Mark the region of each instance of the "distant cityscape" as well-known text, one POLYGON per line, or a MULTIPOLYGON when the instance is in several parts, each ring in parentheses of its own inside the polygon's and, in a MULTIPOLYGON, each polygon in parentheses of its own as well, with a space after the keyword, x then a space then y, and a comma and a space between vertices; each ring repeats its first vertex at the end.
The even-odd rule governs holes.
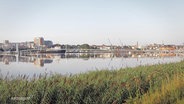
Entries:
POLYGON ((6 40, 2 43, 0 43, 0 62, 2 62, 7 65, 11 62, 24 62, 35 63, 33 64, 39 66, 43 67, 45 63, 46 64, 54 62, 53 61, 53 59, 68 58, 81 58, 87 60, 90 58, 105 58, 122 57, 126 58, 128 57, 132 57, 136 58, 141 57, 166 57, 183 56, 184 50, 184 45, 172 45, 166 44, 168 45, 162 44, 158 44, 156 43, 143 46, 139 45, 137 41, 135 45, 122 45, 124 46, 110 44, 108 45, 103 45, 105 44, 99 45, 93 45, 85 44, 77 45, 59 44, 55 44, 50 40, 46 40, 42 37, 37 37, 32 40, 34 41, 26 42, 11 42, 8 40, 6 40), (51 54, 53 53, 63 53, 61 54, 51 54), (48 54, 39 54, 41 53, 50 53, 48 54), (62 54, 64 53, 69 53, 67 54, 62 54))
POLYGON ((93 50, 98 50, 98 52, 111 52, 113 49, 113 53, 115 51, 123 50, 127 50, 132 51, 130 50, 139 51, 164 51, 162 50, 169 51, 176 51, 174 50, 183 51, 184 49, 184 45, 179 45, 159 44, 155 43, 143 46, 139 45, 138 42, 134 45, 122 45, 124 46, 118 45, 112 45, 114 44, 107 45, 101 44, 103 45, 93 45, 85 44, 77 45, 59 44, 55 44, 50 40, 44 40, 44 38, 42 37, 37 37, 32 40, 34 41, 26 42, 11 42, 8 40, 6 40, 2 43, 0 43, 0 53, 7 52, 13 52, 19 50, 27 50, 34 49, 39 50, 58 49, 62 49, 67 51, 65 52, 71 52, 69 53, 75 52, 73 53, 82 52, 97 52, 93 50), (89 51, 84 51, 87 50, 89 51), (92 50, 94 51, 91 51, 92 50))

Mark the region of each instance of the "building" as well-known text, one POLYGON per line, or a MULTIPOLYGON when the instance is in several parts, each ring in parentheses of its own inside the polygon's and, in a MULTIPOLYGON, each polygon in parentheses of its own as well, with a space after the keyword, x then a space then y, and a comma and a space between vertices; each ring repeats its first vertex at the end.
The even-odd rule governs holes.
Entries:
POLYGON ((180 50, 184 50, 184 45, 178 45, 177 44, 176 49, 180 50))
POLYGON ((3 44, 4 43, 0 43, 0 48, 2 48, 3 44))
POLYGON ((37 46, 41 46, 45 45, 44 38, 42 37, 38 37, 34 38, 34 44, 37 46))
POLYGON ((101 45, 96 47, 99 49, 102 50, 108 50, 112 49, 112 47, 107 45, 101 45))
POLYGON ((143 47, 143 50, 160 50, 160 47, 164 46, 162 44, 158 44, 154 43, 155 44, 151 44, 143 47))
POLYGON ((13 45, 8 41, 10 40, 5 40, 3 45, 2 43, 1 49, 2 47, 2 50, 7 51, 9 51, 13 49, 13 45))
POLYGON ((10 43, 9 40, 4 40, 4 44, 9 44, 10 43))
POLYGON ((176 46, 174 45, 165 45, 163 46, 162 46, 158 49, 163 50, 176 50, 176 46))
POLYGON ((45 46, 49 48, 53 45, 53 42, 49 40, 45 40, 47 41, 44 41, 45 46))
POLYGON ((26 46, 27 44, 27 48, 34 48, 34 42, 27 42, 26 46))

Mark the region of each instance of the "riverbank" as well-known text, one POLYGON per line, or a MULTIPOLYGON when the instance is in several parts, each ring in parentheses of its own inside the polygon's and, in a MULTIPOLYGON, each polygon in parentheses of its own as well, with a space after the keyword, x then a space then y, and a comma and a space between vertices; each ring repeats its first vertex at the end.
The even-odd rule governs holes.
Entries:
POLYGON ((9 78, 0 79, 0 104, 9 103, 18 103, 16 104, 25 103, 39 103, 37 104, 44 103, 42 104, 48 103, 52 104, 56 103, 61 104, 82 103, 89 104, 93 103, 98 104, 109 104, 128 103, 133 104, 131 103, 142 104, 155 104, 182 103, 184 98, 184 61, 181 62, 165 64, 160 64, 149 66, 141 66, 134 68, 128 68, 116 70, 108 70, 92 71, 85 74, 80 74, 68 76, 57 75, 53 75, 50 77, 42 76, 38 79, 33 78, 29 82, 27 79, 28 76, 24 76, 18 77, 12 80, 7 79, 9 78))

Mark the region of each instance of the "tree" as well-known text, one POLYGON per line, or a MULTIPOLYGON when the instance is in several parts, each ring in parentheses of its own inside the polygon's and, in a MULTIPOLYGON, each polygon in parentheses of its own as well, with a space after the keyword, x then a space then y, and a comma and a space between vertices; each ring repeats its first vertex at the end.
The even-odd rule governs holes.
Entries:
POLYGON ((81 46, 80 44, 80 49, 90 49, 90 46, 87 44, 82 44, 81 46))

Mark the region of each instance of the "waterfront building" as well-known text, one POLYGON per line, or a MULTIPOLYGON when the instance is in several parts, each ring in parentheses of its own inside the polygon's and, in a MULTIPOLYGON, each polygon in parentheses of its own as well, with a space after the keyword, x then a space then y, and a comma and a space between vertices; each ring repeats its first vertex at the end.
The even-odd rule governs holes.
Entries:
POLYGON ((166 45, 162 46, 158 49, 163 50, 175 50, 176 48, 176 46, 174 45, 166 45))
POLYGON ((96 46, 101 50, 109 50, 113 47, 106 45, 102 45, 100 46, 96 46))
POLYGON ((3 44, 4 43, 0 43, 0 48, 2 48, 3 44))
POLYGON ((4 44, 9 44, 9 40, 4 40, 4 44))
POLYGON ((27 44, 26 44, 28 48, 34 48, 34 42, 27 42, 27 44))
POLYGON ((38 37, 34 38, 34 44, 37 46, 41 46, 45 45, 44 38, 42 37, 38 37))
POLYGON ((151 44, 143 47, 143 50, 159 50, 161 46, 164 46, 162 44, 158 44, 154 43, 155 44, 151 44))
POLYGON ((5 51, 11 51, 9 50, 13 49, 12 43, 11 45, 9 41, 10 40, 5 40, 3 46, 2 44, 2 49, 5 51))
POLYGON ((184 50, 184 45, 178 45, 177 44, 176 49, 180 50, 184 50))
POLYGON ((53 42, 49 40, 45 40, 44 43, 46 47, 50 48, 53 44, 53 42))

